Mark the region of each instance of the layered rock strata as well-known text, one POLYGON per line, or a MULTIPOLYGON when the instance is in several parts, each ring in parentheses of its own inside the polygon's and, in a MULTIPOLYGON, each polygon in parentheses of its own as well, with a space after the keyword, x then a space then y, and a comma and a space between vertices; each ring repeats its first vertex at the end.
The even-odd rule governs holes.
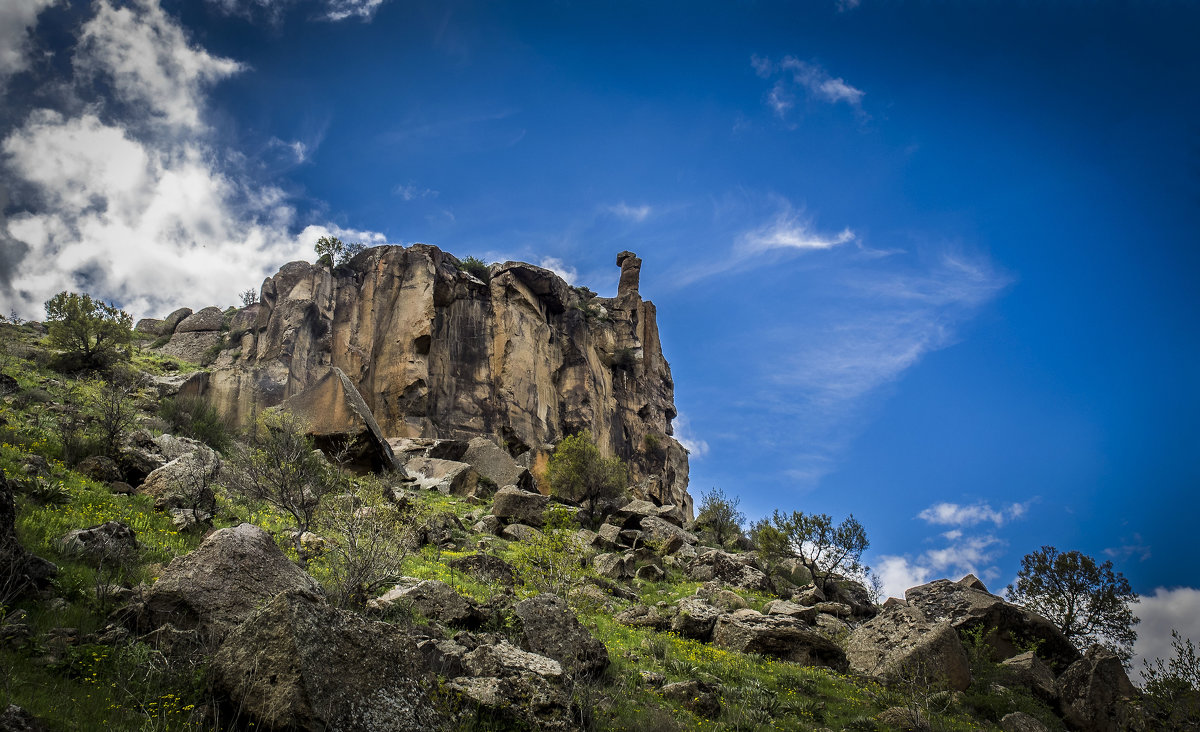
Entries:
MULTIPOLYGON (((637 495, 659 505, 674 504, 692 516, 686 451, 672 435, 674 385, 660 346, 655 307, 638 294, 641 260, 629 251, 617 256, 622 270, 617 298, 599 298, 585 288, 573 288, 551 271, 515 261, 491 265, 487 282, 458 269, 458 259, 431 245, 370 248, 337 269, 293 261, 263 283, 259 302, 227 316, 222 350, 205 378, 190 387, 207 395, 228 419, 244 424, 255 411, 274 406, 316 384, 335 367, 341 370, 362 396, 386 438, 467 439, 486 435, 515 455, 539 451, 580 429, 592 431, 601 450, 628 460, 637 495)), ((195 337, 176 330, 170 341, 195 337)))

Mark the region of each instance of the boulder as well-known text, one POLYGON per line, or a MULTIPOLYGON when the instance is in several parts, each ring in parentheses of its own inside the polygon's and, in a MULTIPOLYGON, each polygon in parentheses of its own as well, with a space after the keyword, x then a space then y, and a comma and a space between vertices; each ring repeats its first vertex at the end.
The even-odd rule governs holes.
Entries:
POLYGON ((512 485, 507 485, 496 492, 493 501, 492 514, 504 521, 522 523, 532 526, 541 526, 543 522, 543 514, 549 502, 549 497, 535 492, 520 489, 512 485))
POLYGON ((426 618, 454 627, 476 627, 482 620, 482 615, 474 605, 450 586, 437 580, 424 580, 412 585, 398 585, 381 596, 368 601, 368 609, 377 612, 385 613, 398 606, 408 608, 426 618))
POLYGON ((138 320, 134 327, 135 332, 153 336, 161 336, 164 323, 163 319, 143 318, 138 320))
POLYGON ((199 331, 177 332, 170 337, 170 341, 158 349, 161 354, 179 359, 183 361, 195 364, 201 364, 211 360, 214 349, 219 348, 225 335, 219 331, 213 331, 199 331))
POLYGON ((533 481, 530 472, 518 464, 508 452, 502 449, 489 439, 482 437, 477 437, 470 440, 461 461, 469 464, 482 476, 488 479, 496 486, 514 486, 526 490, 533 490, 533 481))
POLYGON ((47 728, 43 723, 26 710, 15 704, 9 704, 0 714, 0 732, 44 732, 47 728))
POLYGON ((306 433, 311 436, 316 446, 328 454, 345 454, 347 464, 360 469, 374 471, 393 470, 404 471, 397 461, 373 414, 354 384, 340 368, 332 367, 320 380, 284 401, 282 407, 295 415, 306 424, 306 433))
POLYGON ((665 571, 661 566, 654 564, 647 564, 637 568, 634 575, 636 579, 646 582, 657 582, 661 580, 665 577, 665 571))
POLYGON ((475 718, 486 719, 489 723, 503 725, 502 729, 573 730, 571 723, 571 702, 561 685, 536 674, 514 672, 507 676, 457 677, 448 683, 447 688, 459 694, 462 699, 478 707, 475 718))
POLYGON ((720 714, 722 707, 720 702, 719 687, 694 679, 663 685, 659 692, 663 698, 672 701, 700 717, 708 719, 716 719, 720 714))
POLYGON ((180 323, 188 317, 192 315, 193 311, 189 308, 184 307, 174 311, 164 318, 160 327, 159 335, 170 335, 174 333, 180 323))
POLYGON ((109 483, 122 480, 123 475, 117 462, 108 456, 97 455, 88 457, 83 460, 76 466, 76 470, 94 481, 105 483, 109 483))
POLYGON ((217 504, 212 485, 216 482, 221 469, 221 461, 216 452, 200 444, 192 451, 175 458, 150 473, 138 488, 138 492, 154 497, 156 509, 162 511, 170 509, 197 509, 210 514, 216 513, 217 504))
POLYGON ((600 526, 597 531, 601 541, 609 548, 616 548, 623 545, 621 538, 621 527, 612 524, 606 523, 600 526))
POLYGON ((614 620, 626 626, 638 628, 648 628, 659 631, 666 630, 671 624, 671 618, 659 612, 657 608, 653 608, 643 604, 637 604, 615 615, 614 620))
POLYGON ((711 550, 701 554, 688 568, 687 575, 692 580, 703 582, 716 581, 729 586, 760 592, 771 592, 773 587, 769 579, 761 570, 738 561, 730 554, 717 550, 711 550))
POLYGON ((946 683, 949 688, 961 691, 966 690, 971 681, 969 662, 957 632, 949 622, 929 623, 917 608, 894 606, 850 632, 846 655, 851 669, 866 675, 884 679, 904 678, 920 683, 932 684, 939 681, 946 683))
POLYGON ((592 563, 593 568, 600 576, 615 580, 620 580, 632 578, 635 570, 635 562, 633 557, 616 553, 600 554, 593 558, 592 563))
POLYGON ((654 542, 660 545, 660 549, 664 554, 671 553, 676 550, 684 543, 693 545, 698 543, 697 536, 657 516, 646 516, 641 519, 641 530, 645 541, 654 542))
POLYGON ((470 675, 480 677, 493 677, 534 675, 550 680, 560 680, 564 672, 563 666, 558 661, 546 656, 522 650, 505 640, 501 640, 495 643, 482 643, 463 657, 463 666, 470 675))
POLYGON ((191 553, 172 560, 155 583, 149 587, 134 619, 140 629, 149 630, 170 623, 184 630, 197 629, 218 640, 251 615, 255 609, 280 593, 294 590, 320 594, 320 585, 285 556, 268 533, 255 525, 244 523, 236 527, 214 531, 191 553))
POLYGON ((424 489, 436 490, 442 493, 460 496, 479 496, 479 475, 469 464, 453 461, 422 457, 408 460, 405 464, 405 470, 409 476, 416 478, 417 484, 424 489))
POLYGON ((905 596, 909 604, 920 609, 929 622, 947 621, 957 630, 970 630, 981 627, 989 631, 985 639, 994 651, 993 660, 1000 661, 1023 653, 1021 646, 1039 642, 1039 654, 1048 660, 1052 669, 1063 669, 1079 658, 1079 652, 1049 620, 1018 606, 1005 602, 1002 598, 969 586, 943 579, 907 590, 905 596))
POLYGON ((231 633, 212 659, 213 684, 246 714, 264 728, 277 729, 362 731, 429 730, 447 723, 437 714, 427 692, 436 682, 425 670, 415 643, 397 627, 333 608, 311 593, 293 591, 276 596, 231 633))
POLYGON ((95 526, 71 531, 59 539, 59 547, 65 555, 81 557, 95 565, 120 565, 128 562, 136 557, 139 546, 134 531, 122 521, 114 520, 95 526))
POLYGON ((813 607, 817 612, 827 614, 839 618, 849 618, 854 614, 853 609, 850 605, 843 603, 826 601, 816 603, 813 607))
POLYGON ((503 527, 500 531, 499 536, 510 541, 527 542, 535 540, 544 536, 539 530, 527 525, 518 523, 514 523, 503 527))
POLYGON ((677 602, 678 611, 670 623, 672 631, 686 638, 707 642, 711 639, 713 630, 721 611, 700 597, 686 597, 677 602))
POLYGON ((214 306, 209 306, 191 314, 181 320, 173 331, 179 333, 216 331, 220 331, 224 320, 224 313, 218 308, 214 306))
POLYGON ((1036 718, 1024 712, 1013 712, 1004 716, 1000 721, 1000 727, 1003 732, 1048 732, 1048 728, 1036 718))
POLYGON ((1030 651, 1006 660, 1001 664, 1008 676, 1021 686, 1030 690, 1039 698, 1048 703, 1054 702, 1057 698, 1057 690, 1056 681, 1053 673, 1047 665, 1041 661, 1034 652, 1030 651))
POLYGON ((494 535, 498 535, 503 527, 502 521, 495 516, 489 514, 482 517, 479 521, 472 525, 472 530, 477 533, 494 535))
POLYGON ((828 638, 797 620, 782 616, 767 616, 750 609, 743 609, 730 614, 721 615, 715 624, 712 637, 713 644, 727 649, 745 653, 759 653, 806 665, 826 666, 844 672, 847 667, 846 656, 840 647, 828 638))
POLYGON ((1093 645, 1081 658, 1069 666, 1058 678, 1056 683, 1062 714, 1070 725, 1084 732, 1117 732, 1128 730, 1138 692, 1129 679, 1119 657, 1103 646, 1093 645))
POLYGON ((15 529, 16 508, 14 498, 14 487, 10 481, 0 475, 0 586, 5 587, 12 599, 29 590, 41 589, 47 586, 57 573, 57 567, 50 562, 30 553, 21 545, 16 536, 15 529))
POLYGON ((764 606, 763 612, 768 615, 782 615, 791 617, 802 621, 811 625, 815 622, 819 611, 813 607, 809 607, 785 600, 772 600, 764 606))
POLYGON ((516 576, 515 570, 506 562, 498 557, 488 554, 479 553, 450 559, 446 561, 447 566, 470 575, 477 580, 487 583, 498 583, 505 587, 514 587, 516 576))
POLYGON ((522 622, 523 645, 531 651, 555 659, 561 663, 565 672, 572 676, 594 676, 604 671, 609 662, 607 650, 602 642, 594 638, 579 622, 564 600, 554 595, 542 594, 515 604, 514 612, 522 622))

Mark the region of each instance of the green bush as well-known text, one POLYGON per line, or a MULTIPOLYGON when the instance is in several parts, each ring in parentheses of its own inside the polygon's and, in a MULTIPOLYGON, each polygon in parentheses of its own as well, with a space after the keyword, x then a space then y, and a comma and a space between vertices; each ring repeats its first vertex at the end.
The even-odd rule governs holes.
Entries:
POLYGON ((470 256, 459 262, 457 266, 459 270, 467 273, 486 283, 490 282, 490 276, 489 265, 483 261, 473 256, 470 256))
POLYGON ((593 523, 597 522, 597 510, 601 501, 617 498, 624 493, 628 477, 626 466, 618 457, 604 457, 596 445, 590 433, 583 432, 564 438, 557 446, 549 461, 547 473, 552 495, 579 504, 586 510, 584 518, 593 523))
POLYGON ((180 396, 163 400, 160 404, 159 415, 170 427, 172 433, 201 441, 218 451, 224 451, 229 447, 230 441, 229 429, 218 411, 208 400, 193 396, 180 396))
POLYGON ((129 353, 120 351, 121 347, 129 344, 132 338, 132 316, 117 307, 99 300, 93 300, 90 295, 63 291, 56 295, 45 303, 49 339, 50 345, 63 351, 56 364, 57 369, 68 372, 89 369, 104 369, 123 355, 127 358, 129 353))

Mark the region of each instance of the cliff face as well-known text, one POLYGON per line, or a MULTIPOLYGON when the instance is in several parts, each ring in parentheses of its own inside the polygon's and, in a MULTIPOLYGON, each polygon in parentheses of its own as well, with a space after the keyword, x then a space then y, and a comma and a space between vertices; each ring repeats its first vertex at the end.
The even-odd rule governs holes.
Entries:
POLYGON ((679 505, 691 516, 686 452, 672 436, 673 380, 661 350, 653 304, 638 294, 639 258, 625 251, 617 259, 623 269, 617 298, 600 298, 570 286, 549 270, 513 261, 491 266, 487 284, 457 268, 458 260, 431 245, 369 248, 337 270, 304 262, 291 262, 263 283, 259 302, 233 315, 222 351, 213 363, 205 391, 227 417, 242 423, 257 409, 272 406, 316 383, 336 366, 356 385, 386 437, 460 438, 483 435, 497 438, 515 456, 581 430, 592 430, 601 449, 629 461, 636 493, 657 503, 679 505))

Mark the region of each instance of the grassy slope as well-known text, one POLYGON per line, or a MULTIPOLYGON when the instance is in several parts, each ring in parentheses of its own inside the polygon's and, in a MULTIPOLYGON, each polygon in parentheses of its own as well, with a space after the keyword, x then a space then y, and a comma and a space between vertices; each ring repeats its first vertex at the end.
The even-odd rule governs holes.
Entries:
MULTIPOLYGON (((51 408, 72 385, 71 380, 38 366, 36 333, 2 324, 9 359, 0 368, 17 378, 23 395, 0 401, 0 470, 27 488, 18 498, 18 533, 28 549, 57 563, 62 570, 53 590, 62 601, 22 601, 6 612, 25 610, 37 641, 22 650, 0 649, 0 706, 14 702, 60 729, 199 729, 211 726, 204 718, 204 668, 173 668, 145 644, 56 646, 47 634, 53 628, 75 628, 81 637, 101 630, 112 604, 97 599, 96 587, 115 581, 129 586, 154 580, 163 563, 196 547, 200 537, 176 532, 167 518, 155 512, 148 496, 118 496, 60 463, 51 408), (144 549, 136 562, 117 577, 60 554, 55 543, 65 532, 117 519, 133 526, 144 549), (22 466, 31 453, 50 459, 51 478, 30 482, 22 466)), ((621 626, 611 616, 633 603, 613 598, 606 606, 579 602, 580 620, 607 645, 612 665, 602 680, 576 688, 576 699, 598 729, 627 730, 715 729, 724 730, 888 729, 873 718, 885 708, 914 700, 863 678, 720 649, 670 634, 621 626), (704 720, 663 698, 641 678, 646 671, 662 674, 668 682, 695 679, 719 684, 723 711, 717 720, 704 720)), ((485 603, 502 591, 449 568, 445 561, 461 555, 427 547, 409 557, 405 569, 412 576, 442 580, 485 603)), ((229 526, 246 519, 280 534, 288 527, 282 516, 264 506, 235 501, 225 494, 216 526, 229 526)), ((637 584, 645 605, 671 601, 693 593, 697 585, 670 569, 664 582, 637 584)), ((996 729, 960 706, 932 719, 939 730, 996 729)), ((450 511, 460 516, 488 505, 433 493, 422 495, 424 512, 450 511)), ((1024 700, 1006 701, 989 696, 988 718, 1028 704, 1024 700)), ((173 367, 158 356, 136 355, 137 367, 153 372, 173 367)), ((494 539, 491 551, 513 560, 514 547, 494 539)), ((458 544, 469 548, 485 537, 457 533, 458 544)), ((310 567, 317 579, 326 579, 320 560, 310 567)), ((760 607, 767 598, 746 594, 751 607, 760 607)))

